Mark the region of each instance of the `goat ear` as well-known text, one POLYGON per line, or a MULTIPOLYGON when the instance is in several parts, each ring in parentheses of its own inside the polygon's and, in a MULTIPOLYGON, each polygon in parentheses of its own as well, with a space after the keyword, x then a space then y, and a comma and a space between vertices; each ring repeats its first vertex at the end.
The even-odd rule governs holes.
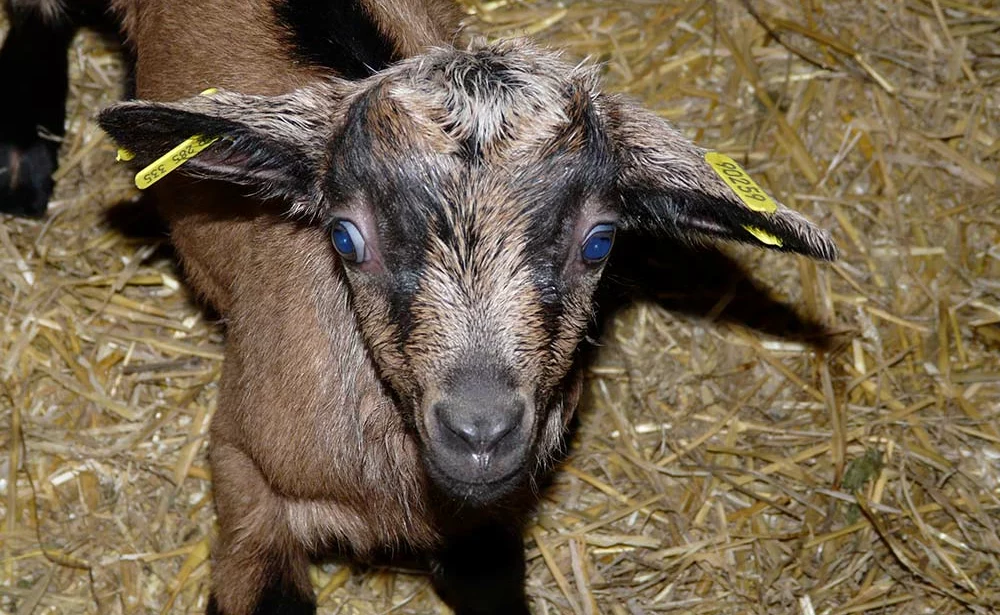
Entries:
MULTIPOLYGON (((619 216, 623 227, 668 234, 684 239, 713 237, 798 253, 825 260, 836 260, 838 250, 828 232, 819 228, 797 213, 774 201, 754 184, 747 189, 748 177, 732 171, 738 177, 731 188, 722 177, 726 167, 717 172, 708 161, 718 155, 698 148, 665 121, 649 111, 615 96, 602 96, 596 101, 605 119, 615 157, 619 166, 616 191, 619 200, 619 216), (737 185, 751 195, 742 200, 734 190, 737 185)), ((723 157, 723 165, 740 168, 723 157)))
POLYGON ((101 112, 98 119, 101 126, 120 146, 134 156, 132 163, 138 170, 159 159, 175 147, 196 135, 203 141, 217 139, 214 143, 188 159, 173 172, 195 177, 222 180, 251 187, 259 197, 285 199, 294 210, 314 210, 321 199, 320 182, 326 147, 344 95, 342 84, 332 82, 319 84, 281 96, 252 96, 222 91, 169 103, 138 101, 115 104, 101 112))

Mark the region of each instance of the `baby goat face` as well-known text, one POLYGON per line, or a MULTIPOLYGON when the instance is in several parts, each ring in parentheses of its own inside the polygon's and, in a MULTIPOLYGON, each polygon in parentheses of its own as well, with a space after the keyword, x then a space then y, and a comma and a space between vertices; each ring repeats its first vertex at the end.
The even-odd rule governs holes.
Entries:
POLYGON ((279 97, 251 97, 228 92, 164 104, 142 102, 118 104, 102 113, 101 125, 143 163, 152 160, 194 133, 222 139, 179 168, 185 174, 246 184, 266 198, 276 198, 307 224, 323 225, 330 231, 332 248, 338 253, 365 344, 406 421, 421 444, 427 473, 443 492, 468 504, 486 505, 512 491, 550 461, 576 403, 578 384, 572 368, 575 354, 590 319, 592 296, 618 228, 644 230, 683 239, 713 236, 774 247, 832 259, 836 250, 827 235, 784 207, 768 212, 746 206, 704 161, 704 154, 660 119, 626 101, 599 92, 592 70, 563 64, 557 56, 519 41, 467 50, 439 49, 404 61, 368 79, 359 82, 329 81, 279 97))
POLYGON ((342 257, 368 347, 422 440, 427 470, 441 488, 462 500, 483 503, 504 494, 550 457, 576 401, 563 385, 590 316, 591 297, 614 238, 616 217, 605 195, 611 176, 606 144, 597 127, 589 75, 581 71, 566 73, 530 72, 489 50, 468 54, 440 53, 374 84, 353 101, 339 135, 333 139, 324 190, 334 245, 342 257))

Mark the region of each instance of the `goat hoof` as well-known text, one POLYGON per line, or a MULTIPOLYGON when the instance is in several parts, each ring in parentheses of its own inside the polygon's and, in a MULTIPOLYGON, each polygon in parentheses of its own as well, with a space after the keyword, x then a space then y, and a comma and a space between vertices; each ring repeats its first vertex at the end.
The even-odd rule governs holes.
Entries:
POLYGON ((38 139, 24 146, 0 142, 0 212, 23 217, 40 217, 45 214, 54 184, 52 176, 57 164, 57 148, 54 144, 38 139))

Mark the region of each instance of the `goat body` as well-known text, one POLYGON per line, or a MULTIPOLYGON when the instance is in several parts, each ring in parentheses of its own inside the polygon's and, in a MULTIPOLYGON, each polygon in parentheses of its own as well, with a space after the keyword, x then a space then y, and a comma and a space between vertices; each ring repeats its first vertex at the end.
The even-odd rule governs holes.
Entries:
MULTIPOLYGON (((674 238, 720 237, 832 259, 837 251, 827 235, 781 205, 747 206, 705 161, 705 155, 662 120, 622 98, 600 92, 594 72, 523 41, 453 47, 458 31, 454 6, 430 0, 114 0, 113 6, 134 59, 137 101, 115 105, 101 114, 101 125, 144 166, 193 134, 220 139, 151 189, 192 286, 226 318, 225 361, 209 450, 221 532, 214 549, 212 610, 229 614, 315 611, 307 570, 311 558, 334 551, 362 559, 404 551, 427 555, 443 598, 460 613, 526 613, 520 522, 535 500, 534 485, 556 459, 579 395, 578 349, 592 316, 593 294, 617 228, 643 230, 674 238), (220 92, 194 96, 209 86, 220 92)), ((0 56, 0 68, 22 65, 25 30, 70 32, 77 7, 50 0, 11 0, 12 30, 0 56)), ((41 181, 0 184, 7 211, 38 214, 51 187, 41 181)), ((0 156, 14 160, 38 144, 27 135, 9 139, 0 125, 0 156)), ((65 94, 64 85, 45 96, 50 116, 36 120, 62 134, 52 112, 65 94)), ((48 62, 46 73, 65 82, 65 60, 48 62)), ((55 155, 45 155, 38 168, 51 170, 55 155)))

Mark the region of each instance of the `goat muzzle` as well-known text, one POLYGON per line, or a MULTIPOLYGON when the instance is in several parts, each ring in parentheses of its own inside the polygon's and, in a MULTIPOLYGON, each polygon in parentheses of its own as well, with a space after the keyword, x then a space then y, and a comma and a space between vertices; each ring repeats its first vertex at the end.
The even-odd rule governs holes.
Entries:
POLYGON ((500 378, 474 373, 450 378, 448 387, 434 399, 426 401, 424 420, 428 436, 426 451, 435 481, 448 492, 461 493, 483 486, 507 482, 524 473, 528 452, 533 441, 531 427, 534 422, 534 409, 529 397, 500 378))

